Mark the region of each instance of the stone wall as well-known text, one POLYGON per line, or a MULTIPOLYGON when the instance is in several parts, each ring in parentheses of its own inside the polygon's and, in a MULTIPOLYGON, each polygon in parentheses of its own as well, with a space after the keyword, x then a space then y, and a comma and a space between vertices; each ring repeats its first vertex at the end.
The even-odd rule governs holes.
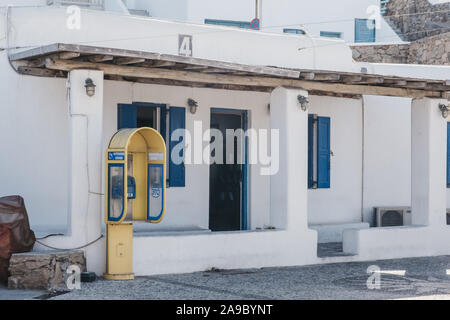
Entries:
POLYGON ((432 5, 428 0, 390 0, 387 6, 386 12, 384 14, 384 18, 397 33, 403 41, 413 41, 427 37, 445 33, 450 31, 450 2, 444 3, 440 3, 432 5))
POLYGON ((356 61, 360 61, 378 63, 407 63, 409 55, 409 44, 384 44, 382 45, 359 45, 351 47, 353 52, 353 57, 356 61))
POLYGON ((425 38, 410 43, 398 44, 387 44, 359 45, 351 46, 353 53, 353 58, 357 61, 362 62, 385 63, 398 63, 419 64, 442 65, 450 65, 450 32, 447 33, 425 38))
POLYGON ((450 65, 450 32, 447 33, 422 39, 411 43, 410 45, 408 63, 415 64, 422 64, 445 65, 450 65))
POLYGON ((8 289, 39 289, 44 290, 56 288, 64 285, 68 275, 66 271, 69 266, 74 265, 79 266, 81 272, 86 271, 86 263, 83 251, 64 251, 60 252, 34 252, 19 254, 13 254, 10 260, 9 269, 10 276, 8 279, 8 289))

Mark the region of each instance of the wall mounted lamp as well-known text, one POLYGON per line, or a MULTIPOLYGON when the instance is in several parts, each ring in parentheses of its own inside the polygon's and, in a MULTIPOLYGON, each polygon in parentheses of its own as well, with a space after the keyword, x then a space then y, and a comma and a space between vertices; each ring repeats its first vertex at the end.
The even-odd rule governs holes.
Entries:
POLYGON ((85 82, 86 94, 90 97, 94 96, 95 94, 96 86, 91 78, 87 78, 85 82))
POLYGON ((190 109, 191 114, 195 114, 197 112, 198 106, 198 102, 193 99, 189 98, 187 102, 188 105, 190 109))
POLYGON ((443 104, 439 104, 439 108, 441 112, 444 119, 448 118, 449 110, 448 106, 447 106, 443 104))
POLYGON ((300 102, 301 108, 303 111, 307 111, 309 107, 309 102, 308 97, 302 96, 303 95, 298 95, 297 97, 299 104, 300 102))

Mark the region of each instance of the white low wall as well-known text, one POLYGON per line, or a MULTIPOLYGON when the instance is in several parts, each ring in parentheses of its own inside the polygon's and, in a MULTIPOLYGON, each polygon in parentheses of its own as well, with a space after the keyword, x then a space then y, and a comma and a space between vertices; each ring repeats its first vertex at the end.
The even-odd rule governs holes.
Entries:
POLYGON ((374 228, 359 230, 353 229, 344 231, 344 252, 358 255, 357 259, 360 261, 386 259, 441 255, 448 255, 450 251, 448 244, 450 240, 450 227, 435 228, 416 226, 409 226, 407 227, 396 227, 374 228))
POLYGON ((229 269, 303 265, 316 263, 317 235, 315 231, 306 230, 301 232, 285 231, 268 231, 217 233, 181 236, 134 237, 133 250, 133 267, 136 275, 146 275, 201 271, 213 268, 229 269))
POLYGON ((369 223, 349 223, 347 224, 333 224, 313 225, 309 225, 309 228, 317 231, 318 235, 318 243, 334 243, 343 242, 343 235, 346 230, 351 229, 365 229, 369 228, 369 223))

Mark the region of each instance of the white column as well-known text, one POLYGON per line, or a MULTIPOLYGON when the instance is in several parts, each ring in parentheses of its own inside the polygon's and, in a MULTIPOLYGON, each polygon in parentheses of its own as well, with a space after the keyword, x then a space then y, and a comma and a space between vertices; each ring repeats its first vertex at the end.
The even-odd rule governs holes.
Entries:
POLYGON ((438 227, 446 225, 446 167, 447 129, 447 119, 444 119, 438 107, 440 103, 447 102, 442 100, 425 98, 423 99, 416 99, 412 101, 411 128, 412 132, 411 136, 412 140, 411 151, 412 162, 411 167, 412 171, 411 182, 412 222, 415 225, 427 225, 433 227, 438 227))
POLYGON ((307 173, 308 137, 308 112, 302 110, 298 101, 298 95, 308 97, 308 92, 303 90, 278 87, 271 93, 270 110, 270 117, 271 129, 279 129, 279 141, 271 141, 272 158, 274 155, 274 143, 279 143, 279 170, 277 174, 271 176, 270 189, 270 197, 271 202, 270 206, 271 224, 277 228, 292 230, 302 230, 308 228, 307 215, 307 173))
MULTIPOLYGON (((44 240, 45 245, 65 249, 71 249, 83 246, 101 237, 102 219, 102 174, 102 162, 104 154, 102 148, 103 100, 103 72, 94 70, 75 70, 68 73, 68 103, 67 110, 69 125, 69 159, 62 158, 61 162, 69 160, 69 185, 68 226, 66 235, 59 237, 51 237, 44 240), (90 98, 86 93, 85 80, 91 78, 96 86, 95 95, 90 98)), ((101 275, 104 270, 104 241, 100 240, 84 249, 87 262, 87 269, 101 275)))

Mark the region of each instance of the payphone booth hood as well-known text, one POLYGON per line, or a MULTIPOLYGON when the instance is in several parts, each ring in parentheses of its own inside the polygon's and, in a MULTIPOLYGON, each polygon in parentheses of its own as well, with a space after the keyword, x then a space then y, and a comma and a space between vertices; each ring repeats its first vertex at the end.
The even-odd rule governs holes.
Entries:
MULTIPOLYGON (((108 175, 109 165, 123 165, 124 173, 128 172, 128 153, 141 152, 149 154, 157 154, 162 156, 156 159, 148 159, 149 163, 163 165, 164 177, 166 176, 166 146, 163 138, 158 131, 152 128, 146 127, 135 129, 122 129, 115 133, 111 139, 106 154, 106 164, 105 185, 107 188, 105 191, 105 223, 110 224, 120 224, 126 219, 127 205, 128 201, 124 201, 122 213, 119 219, 115 220, 110 219, 109 212, 109 188, 108 175)), ((163 179, 163 201, 161 215, 155 220, 151 220, 152 223, 158 223, 163 219, 165 211, 165 201, 166 179, 163 179)), ((124 180, 123 187, 123 194, 128 195, 128 183, 124 180)), ((124 179, 128 179, 127 174, 124 174, 124 179)))

